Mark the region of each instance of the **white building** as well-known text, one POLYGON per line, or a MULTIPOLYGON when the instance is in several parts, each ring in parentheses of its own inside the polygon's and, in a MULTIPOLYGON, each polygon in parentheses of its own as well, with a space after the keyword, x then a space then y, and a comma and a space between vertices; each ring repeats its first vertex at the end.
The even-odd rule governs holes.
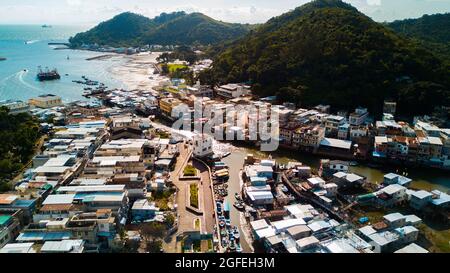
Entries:
POLYGON ((15 115, 15 114, 24 113, 28 113, 30 109, 29 104, 25 102, 21 101, 16 101, 8 100, 6 101, 0 101, 0 107, 5 107, 9 109, 9 113, 15 115))
POLYGON ((377 193, 377 197, 378 197, 381 204, 387 207, 392 206, 396 204, 404 201, 408 198, 406 192, 407 188, 398 184, 392 184, 382 189, 378 192, 377 193))
POLYGON ((425 249, 414 243, 412 243, 394 252, 395 253, 403 253, 405 254, 409 253, 416 254, 429 253, 429 251, 425 249))
POLYGON ((239 84, 226 84, 228 85, 223 85, 216 89, 217 95, 222 97, 226 99, 230 99, 237 98, 242 96, 249 95, 251 91, 250 92, 250 87, 245 85, 239 84))
POLYGON ((365 123, 366 120, 369 114, 367 108, 362 108, 358 107, 360 108, 356 108, 355 112, 350 114, 349 119, 349 121, 350 125, 355 126, 359 126, 365 123))
POLYGON ((211 136, 204 134, 198 134, 193 137, 193 150, 194 156, 202 158, 205 157, 209 156, 214 154, 213 149, 213 139, 211 136))
POLYGON ((425 206, 432 200, 432 196, 434 196, 429 192, 422 190, 418 191, 417 191, 411 194, 410 201, 410 206, 415 209, 418 210, 422 209, 425 206))

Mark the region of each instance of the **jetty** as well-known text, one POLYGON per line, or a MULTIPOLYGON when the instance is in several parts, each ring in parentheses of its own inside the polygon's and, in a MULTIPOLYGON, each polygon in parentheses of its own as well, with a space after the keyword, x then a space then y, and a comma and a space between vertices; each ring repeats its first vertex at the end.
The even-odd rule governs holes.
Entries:
POLYGON ((65 46, 70 47, 71 45, 70 43, 56 42, 49 42, 48 45, 55 46, 65 46))
POLYGON ((115 55, 109 54, 105 54, 107 55, 102 55, 89 58, 85 59, 88 61, 97 60, 101 60, 110 58, 114 56, 115 55))

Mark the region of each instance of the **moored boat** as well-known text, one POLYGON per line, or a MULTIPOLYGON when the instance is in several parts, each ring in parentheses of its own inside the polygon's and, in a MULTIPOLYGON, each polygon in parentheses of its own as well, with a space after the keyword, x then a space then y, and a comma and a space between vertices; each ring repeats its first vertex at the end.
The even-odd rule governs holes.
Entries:
POLYGON ((57 70, 55 69, 50 71, 48 68, 44 71, 43 71, 40 66, 38 69, 37 79, 42 82, 43 81, 47 81, 58 80, 61 78, 57 70))
POLYGON ((240 202, 236 201, 234 204, 234 207, 239 210, 244 210, 245 206, 240 202))
POLYGON ((233 230, 233 235, 236 240, 239 240, 240 236, 240 233, 237 227, 236 226, 233 230))

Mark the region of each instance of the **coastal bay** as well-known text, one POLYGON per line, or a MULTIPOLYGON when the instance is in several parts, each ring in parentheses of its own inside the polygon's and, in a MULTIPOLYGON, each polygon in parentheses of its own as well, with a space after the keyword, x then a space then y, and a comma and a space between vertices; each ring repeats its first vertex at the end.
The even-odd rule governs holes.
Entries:
POLYGON ((10 99, 26 101, 30 98, 49 93, 61 96, 64 102, 69 102, 86 99, 82 97, 83 88, 71 81, 80 79, 84 75, 103 83, 110 88, 120 88, 124 85, 108 73, 108 67, 117 65, 122 59, 116 59, 87 61, 86 59, 96 57, 104 54, 97 52, 65 49, 61 50, 54 50, 58 45, 49 45, 49 43, 66 42, 69 37, 77 32, 79 28, 56 26, 51 29, 43 29, 38 26, 0 26, 0 55, 8 60, 0 62, 0 100, 6 100, 10 99), (39 65, 43 69, 57 69, 61 76, 60 80, 48 82, 39 82, 36 78, 39 65))

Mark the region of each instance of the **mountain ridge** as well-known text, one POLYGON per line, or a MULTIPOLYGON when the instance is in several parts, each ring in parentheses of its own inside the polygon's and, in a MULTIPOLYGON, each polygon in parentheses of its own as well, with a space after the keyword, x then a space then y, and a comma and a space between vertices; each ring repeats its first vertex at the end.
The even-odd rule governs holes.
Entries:
POLYGON ((441 58, 446 59, 449 64, 450 62, 450 12, 441 14, 425 15, 419 18, 413 19, 398 20, 385 24, 398 33, 416 41, 422 46, 436 53, 441 58))
POLYGON ((350 109, 359 105, 365 105, 378 114, 385 98, 393 98, 400 102, 399 111, 415 114, 430 111, 433 106, 431 96, 448 106, 450 98, 448 70, 436 56, 417 44, 397 34, 392 30, 376 22, 347 4, 337 0, 316 0, 278 17, 271 19, 267 25, 263 25, 226 48, 216 57, 212 70, 208 72, 215 83, 234 82, 251 82, 256 93, 261 96, 278 94, 282 99, 305 105, 328 103, 336 107, 350 109), (415 104, 414 98, 419 98, 419 107, 413 111, 408 111, 408 104, 415 104))
POLYGON ((240 36, 247 34, 251 28, 251 25, 230 23, 219 21, 200 13, 189 13, 184 12, 164 13, 152 19, 146 17, 141 15, 129 12, 125 12, 99 24, 95 27, 83 33, 79 33, 70 39, 69 41, 73 47, 78 47, 84 44, 95 44, 113 46, 138 46, 148 44, 174 45, 193 44, 207 45, 221 42, 230 39, 234 39, 240 36))

